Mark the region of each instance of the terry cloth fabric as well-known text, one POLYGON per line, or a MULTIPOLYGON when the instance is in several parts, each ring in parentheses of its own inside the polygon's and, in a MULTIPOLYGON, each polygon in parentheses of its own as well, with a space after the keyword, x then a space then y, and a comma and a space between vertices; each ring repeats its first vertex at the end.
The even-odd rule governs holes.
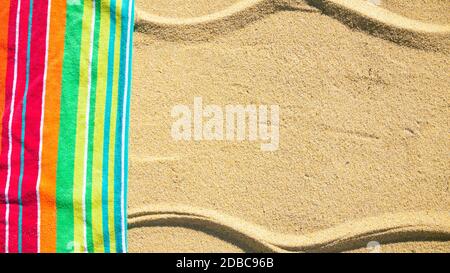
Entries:
POLYGON ((132 42, 132 35, 134 24, 134 0, 0 0, 0 117, 1 142, 0 149, 0 252, 127 252, 127 198, 128 140, 132 42))

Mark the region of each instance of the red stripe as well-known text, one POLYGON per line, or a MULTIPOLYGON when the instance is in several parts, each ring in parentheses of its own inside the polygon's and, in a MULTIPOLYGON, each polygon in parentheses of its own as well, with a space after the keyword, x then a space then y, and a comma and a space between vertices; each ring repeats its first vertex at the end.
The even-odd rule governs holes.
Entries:
POLYGON ((8 164, 7 166, 8 144, 8 120, 10 112, 11 95, 13 79, 14 69, 15 41, 15 27, 16 23, 17 1, 11 1, 10 6, 10 12, 8 28, 8 49, 7 70, 5 82, 5 108, 2 120, 2 128, 1 143, 2 147, 0 157, 0 252, 4 252, 5 248, 5 211, 6 209, 5 192, 8 164))
POLYGON ((27 100, 26 119, 25 142, 25 163, 22 192, 23 208, 23 214, 22 227, 23 233, 22 248, 23 252, 37 252, 37 205, 36 186, 38 171, 41 112, 43 89, 43 79, 45 63, 46 41, 47 19, 47 0, 35 0, 33 8, 32 34, 31 39, 30 70, 29 79, 30 79, 27 100))
MULTIPOLYGON (((19 8, 21 12, 19 29, 20 33, 19 38, 19 45, 17 49, 15 47, 15 34, 16 23, 14 19, 14 25, 10 25, 10 36, 12 39, 12 44, 10 44, 13 51, 12 60, 12 68, 9 72, 13 74, 10 78, 10 82, 7 83, 11 88, 6 100, 9 106, 12 99, 12 95, 14 75, 14 54, 15 54, 14 50, 18 50, 18 54, 17 81, 14 108, 14 114, 12 122, 12 146, 11 169, 11 174, 8 197, 9 203, 9 246, 8 248, 10 252, 17 252, 18 205, 17 190, 19 173, 20 153, 20 126, 21 98, 23 94, 25 83, 25 72, 26 50, 23 49, 26 48, 27 14, 28 8, 24 5, 26 1, 22 1, 22 5, 19 8)), ((9 138, 8 134, 9 130, 9 119, 11 108, 5 116, 6 120, 5 124, 7 125, 5 132, 6 134, 6 149, 2 149, 2 152, 5 156, 4 164, 1 165, 6 169, 4 175, 6 183, 8 168, 9 138)), ((16 18, 17 6, 14 10, 14 18, 16 18)))
POLYGON ((9 241, 10 245, 10 252, 18 252, 18 218, 19 214, 18 195, 18 185, 20 173, 20 165, 22 121, 22 105, 25 88, 26 78, 27 44, 28 38, 29 0, 22 0, 20 10, 20 25, 18 66, 17 84, 15 106, 12 127, 12 157, 11 166, 12 170, 11 175, 11 179, 9 195, 10 205, 10 237, 9 241))

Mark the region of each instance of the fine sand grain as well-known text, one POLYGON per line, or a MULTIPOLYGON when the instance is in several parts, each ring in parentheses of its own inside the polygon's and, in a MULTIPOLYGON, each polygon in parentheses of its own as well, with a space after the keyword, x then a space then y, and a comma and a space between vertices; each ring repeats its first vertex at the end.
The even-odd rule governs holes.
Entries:
POLYGON ((449 24, 450 20, 450 2, 447 0, 415 0, 411 1, 397 0, 381 0, 381 6, 389 10, 410 18, 424 21, 432 23, 449 24))
POLYGON ((205 15, 190 17, 190 18, 165 16, 150 13, 142 9, 137 9, 136 26, 138 31, 156 36, 161 39, 172 40, 204 41, 245 26, 268 15, 282 11, 322 12, 346 24, 351 27, 394 42, 404 45, 429 50, 449 50, 450 25, 434 24, 411 19, 392 12, 379 6, 380 2, 375 5, 371 2, 359 0, 307 0, 303 1, 293 0, 241 0, 224 9, 205 15), (304 3, 309 4, 306 8, 304 3))
MULTIPOLYGON (((400 16, 376 6, 371 10, 362 2, 355 6, 344 0, 328 1, 192 1, 142 0, 137 3, 146 12, 139 14, 134 43, 134 70, 130 134, 129 237, 130 251, 218 251, 345 251, 368 252, 367 244, 371 241, 381 242, 381 252, 450 252, 450 182, 449 137, 450 66, 446 28, 450 21, 417 21, 408 8, 391 9, 394 1, 380 3, 400 16), (280 149, 275 152, 262 152, 256 142, 175 142, 170 133, 173 120, 169 113, 176 104, 192 105, 195 96, 201 96, 205 104, 275 104, 280 106, 280 149)), ((430 8, 419 11, 432 18, 446 10, 430 8)), ((427 1, 418 1, 417 10, 427 1)))
POLYGON ((195 1, 177 0, 164 1, 160 0, 136 0, 136 4, 140 9, 152 14, 163 16, 181 18, 193 17, 198 16, 207 15, 227 8, 241 0, 197 0, 195 1))

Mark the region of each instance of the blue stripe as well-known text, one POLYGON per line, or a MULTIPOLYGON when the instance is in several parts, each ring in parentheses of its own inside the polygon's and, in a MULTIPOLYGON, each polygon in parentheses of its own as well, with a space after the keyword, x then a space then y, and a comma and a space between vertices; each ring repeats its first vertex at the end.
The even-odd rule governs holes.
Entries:
POLYGON ((122 232, 121 205, 121 182, 122 184, 121 171, 122 166, 121 162, 122 150, 121 152, 122 139, 122 121, 124 97, 125 83, 126 49, 127 40, 128 20, 126 20, 128 15, 128 5, 128 1, 123 1, 122 6, 122 16, 121 33, 119 75, 117 114, 116 128, 116 132, 115 147, 114 181, 114 220, 116 243, 116 252, 120 253, 123 252, 122 239, 122 232))
POLYGON ((114 71, 114 66, 116 25, 116 0, 111 0, 110 19, 110 30, 108 56, 108 73, 105 109, 105 116, 104 139, 103 153, 102 196, 102 208, 103 212, 102 216, 103 226, 104 248, 105 252, 107 253, 111 252, 110 247, 110 235, 108 218, 109 219, 108 203, 109 199, 108 194, 108 183, 109 161, 110 128, 112 96, 112 90, 114 71))
POLYGON ((18 252, 21 253, 22 251, 22 227, 23 211, 22 190, 24 167, 24 156, 25 146, 24 148, 25 140, 26 118, 27 97, 29 88, 29 82, 30 60, 30 51, 32 26, 33 10, 33 0, 30 0, 30 7, 28 23, 27 43, 26 76, 25 90, 23 99, 22 104, 22 117, 21 140, 20 167, 20 172, 18 190, 19 215, 18 218, 18 252))
MULTIPOLYGON (((114 188, 115 198, 115 215, 114 220, 116 232, 116 251, 120 253, 126 251, 126 241, 124 246, 122 240, 123 236, 126 236, 127 229, 126 220, 127 222, 126 211, 127 174, 125 169, 124 177, 121 176, 122 167, 127 168, 128 164, 127 159, 128 148, 124 146, 124 154, 122 154, 122 145, 127 145, 128 141, 126 135, 128 128, 127 118, 125 115, 125 124, 122 124, 124 102, 126 107, 125 111, 128 111, 128 106, 130 94, 128 91, 126 99, 124 95, 125 88, 130 88, 131 74, 130 72, 128 75, 127 83, 125 77, 127 62, 130 64, 131 54, 128 60, 126 59, 127 51, 127 43, 131 42, 133 21, 128 22, 128 14, 131 8, 132 13, 131 15, 133 20, 133 14, 134 4, 133 0, 124 1, 122 8, 122 17, 127 19, 122 21, 120 54, 119 91, 116 129, 116 133, 115 152, 115 183, 114 188), (125 139, 122 139, 122 131, 125 125, 125 139), (121 211, 123 207, 125 216, 122 219, 121 211), (122 193, 125 195, 124 202, 121 202, 122 193), (124 165, 122 166, 122 156, 124 156, 124 165), (128 33, 130 33, 130 41, 128 41, 128 33), (122 224, 125 224, 125 228, 122 230, 122 224), (122 191, 122 182, 123 184, 123 193, 122 191)), ((132 44, 130 44, 129 50, 131 50, 132 44)), ((132 67, 128 67, 129 73, 132 67)))
MULTIPOLYGON (((124 197, 125 195, 123 206, 125 218, 121 220, 125 221, 124 222, 125 230, 123 231, 125 234, 125 246, 123 246, 123 251, 127 253, 128 240, 127 217, 127 206, 128 202, 127 198, 128 180, 128 170, 129 138, 130 111, 131 86, 132 70, 133 34, 132 36, 134 25, 134 3, 132 6, 132 13, 129 27, 128 31, 131 32, 130 37, 129 44, 130 44, 129 48, 128 71, 129 69, 128 76, 128 80, 127 85, 128 91, 127 98, 125 98, 126 102, 126 121, 124 125, 125 127, 125 144, 124 142, 125 147, 124 151, 125 155, 124 170, 125 170, 124 179, 124 197)), ((131 0, 129 1, 135 1, 131 0)))

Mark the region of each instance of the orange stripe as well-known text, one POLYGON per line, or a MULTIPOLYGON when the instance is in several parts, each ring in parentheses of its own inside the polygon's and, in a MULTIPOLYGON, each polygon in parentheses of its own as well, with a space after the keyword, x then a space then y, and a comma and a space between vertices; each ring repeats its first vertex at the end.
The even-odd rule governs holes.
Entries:
POLYGON ((41 203, 41 252, 56 252, 56 168, 57 164, 59 124, 60 105, 62 70, 64 51, 64 42, 66 19, 66 1, 52 0, 50 23, 50 34, 49 43, 47 84, 45 108, 42 155, 42 176, 40 189, 41 203))
MULTIPOLYGON (((2 124, 4 108, 6 89, 5 91, 6 71, 8 48, 8 28, 9 22, 10 0, 1 0, 0 3, 0 63, 0 140, 2 133, 2 124)), ((0 146, 0 153, 1 151, 1 144, 0 146)))

